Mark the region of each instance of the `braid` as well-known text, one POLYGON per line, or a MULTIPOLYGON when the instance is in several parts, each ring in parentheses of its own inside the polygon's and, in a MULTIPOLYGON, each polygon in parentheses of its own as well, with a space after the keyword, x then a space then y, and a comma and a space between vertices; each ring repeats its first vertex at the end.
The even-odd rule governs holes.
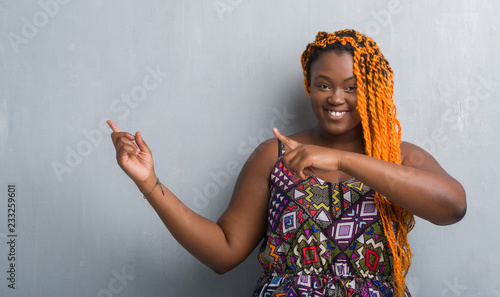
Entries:
MULTIPOLYGON (((394 83, 392 69, 376 44, 372 39, 356 31, 347 29, 333 33, 319 32, 315 40, 307 46, 301 57, 304 76, 304 86, 309 95, 311 90, 310 73, 311 65, 322 53, 333 50, 339 53, 344 52, 350 52, 354 60, 354 73, 356 77, 358 89, 358 103, 357 108, 361 118, 366 155, 397 164, 401 164, 401 154, 400 150, 401 138, 401 129, 400 124, 396 117, 396 108, 393 101, 393 93, 394 83)), ((404 296, 405 278, 411 263, 411 252, 407 237, 415 223, 413 214, 393 203, 381 194, 376 193, 375 201, 381 217, 385 234, 390 248, 393 254, 393 282, 396 292, 396 296, 404 296)))

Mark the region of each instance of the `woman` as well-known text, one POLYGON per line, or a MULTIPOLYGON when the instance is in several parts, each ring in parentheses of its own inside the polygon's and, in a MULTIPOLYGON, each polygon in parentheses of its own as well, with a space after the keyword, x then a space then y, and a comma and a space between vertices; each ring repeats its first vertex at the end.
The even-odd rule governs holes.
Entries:
POLYGON ((151 152, 138 131, 135 135, 121 131, 109 120, 119 165, 136 184, 173 235, 189 252, 218 273, 224 273, 241 263, 264 238, 258 257, 265 271, 254 290, 254 296, 410 296, 403 280, 412 259, 406 235, 414 225, 413 214, 439 225, 456 223, 465 215, 466 201, 464 188, 441 167, 433 157, 417 146, 401 141, 400 130, 392 97, 393 91, 392 70, 373 40, 354 30, 344 30, 333 33, 319 32, 314 42, 308 45, 302 56, 305 84, 318 123, 315 127, 288 137, 275 130, 276 139, 267 140, 256 149, 245 164, 237 180, 230 204, 217 222, 209 221, 190 210, 158 180, 155 174, 151 152))

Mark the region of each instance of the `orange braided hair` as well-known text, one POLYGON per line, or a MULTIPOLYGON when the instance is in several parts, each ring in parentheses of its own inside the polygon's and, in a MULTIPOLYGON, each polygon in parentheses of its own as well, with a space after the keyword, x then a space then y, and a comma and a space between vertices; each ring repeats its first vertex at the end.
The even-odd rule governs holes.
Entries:
MULTIPOLYGON (((365 155, 401 165, 401 154, 400 150, 401 138, 401 129, 400 124, 396 117, 396 108, 393 101, 393 91, 394 85, 392 69, 375 42, 370 38, 354 30, 347 29, 333 33, 318 32, 315 41, 309 44, 302 54, 301 59, 304 75, 304 83, 306 91, 310 96, 310 74, 311 64, 323 53, 330 50, 341 52, 349 52, 353 55, 354 63, 354 74, 357 80, 358 100, 357 108, 360 114, 365 144, 365 155)), ((413 214, 393 203, 381 194, 376 193, 375 200, 382 219, 385 234, 390 248, 393 254, 393 282, 396 292, 396 296, 404 296, 405 282, 405 277, 411 264, 411 251, 406 234, 412 230, 415 222, 413 214)))

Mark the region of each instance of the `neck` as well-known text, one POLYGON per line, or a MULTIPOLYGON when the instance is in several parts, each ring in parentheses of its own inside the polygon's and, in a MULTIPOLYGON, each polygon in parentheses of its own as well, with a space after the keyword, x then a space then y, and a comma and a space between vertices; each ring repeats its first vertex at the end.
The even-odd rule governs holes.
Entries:
POLYGON ((360 153, 364 154, 364 150, 365 146, 362 127, 361 122, 357 128, 347 133, 340 135, 333 135, 328 133, 322 129, 319 125, 312 129, 312 134, 315 142, 318 145, 335 149, 360 153))

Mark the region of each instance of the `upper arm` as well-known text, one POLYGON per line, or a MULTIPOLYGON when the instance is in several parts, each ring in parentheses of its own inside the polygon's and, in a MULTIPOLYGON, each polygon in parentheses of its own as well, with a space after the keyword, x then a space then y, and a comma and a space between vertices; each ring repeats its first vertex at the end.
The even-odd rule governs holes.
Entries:
POLYGON ((402 165, 424 171, 429 172, 435 176, 434 181, 436 181, 433 191, 435 193, 444 201, 448 201, 447 208, 456 210, 454 212, 459 221, 465 214, 466 210, 466 194, 462 185, 446 171, 441 166, 434 157, 423 149, 410 143, 404 142, 401 145, 401 149, 402 165))
POLYGON ((402 165, 418 169, 423 170, 447 177, 452 178, 440 165, 437 161, 433 156, 423 149, 413 144, 406 142, 401 142, 401 153, 402 165))
POLYGON ((278 148, 276 139, 271 139, 266 141, 256 148, 243 167, 237 179, 232 197, 228 207, 219 219, 217 223, 223 231, 235 259, 234 265, 237 265, 247 257, 262 239, 267 226, 267 214, 270 195, 270 190, 269 179, 271 171, 278 157, 278 148))
POLYGON ((402 165, 429 172, 438 175, 446 180, 450 188, 457 192, 457 194, 463 194, 465 198, 465 192, 461 184, 447 172, 445 170, 438 162, 433 156, 423 149, 413 144, 404 141, 401 145, 401 151, 402 165))

